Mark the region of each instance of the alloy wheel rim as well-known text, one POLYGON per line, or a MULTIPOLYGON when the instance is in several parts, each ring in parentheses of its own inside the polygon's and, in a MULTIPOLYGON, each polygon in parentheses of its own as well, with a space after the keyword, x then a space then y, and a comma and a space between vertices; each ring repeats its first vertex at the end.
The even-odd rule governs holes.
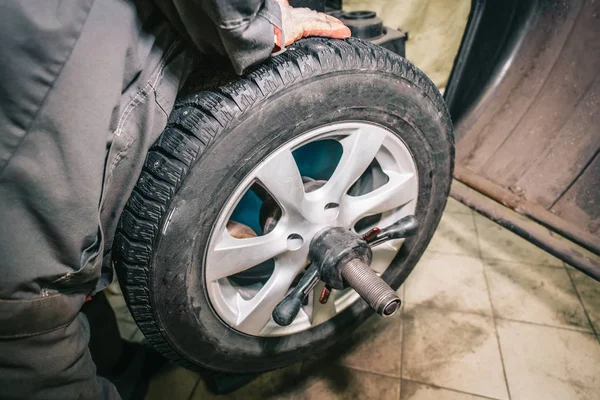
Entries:
MULTIPOLYGON (((408 148, 401 138, 385 127, 367 122, 342 122, 320 127, 304 133, 278 148, 252 169, 230 196, 214 224, 205 254, 205 279, 209 301, 216 314, 233 329, 252 336, 285 336, 311 329, 340 313, 360 298, 352 289, 333 290, 327 305, 319 304, 318 297, 324 284, 320 281, 292 324, 286 327, 279 326, 271 318, 272 309, 279 303, 308 264, 308 254, 310 242, 316 233, 327 227, 339 226, 355 230, 358 222, 369 216, 378 215, 377 226, 384 227, 404 216, 414 214, 418 195, 418 182, 415 162, 408 148), (282 213, 275 227, 269 232, 255 237, 239 239, 231 237, 226 227, 243 196, 257 183, 277 204, 282 213), (341 156, 329 179, 318 189, 307 192, 297 163, 294 157, 294 151, 308 144, 324 140, 336 140, 341 146, 341 156), (359 195, 349 195, 349 190, 374 165, 387 177, 387 181, 380 186, 359 195), (273 263, 273 270, 268 279, 241 287, 234 282, 234 277, 266 262, 273 263)), ((403 240, 393 240, 374 248, 372 268, 380 275, 387 269, 402 245, 403 240)), ((360 227, 359 233, 376 225, 372 224, 360 227)))

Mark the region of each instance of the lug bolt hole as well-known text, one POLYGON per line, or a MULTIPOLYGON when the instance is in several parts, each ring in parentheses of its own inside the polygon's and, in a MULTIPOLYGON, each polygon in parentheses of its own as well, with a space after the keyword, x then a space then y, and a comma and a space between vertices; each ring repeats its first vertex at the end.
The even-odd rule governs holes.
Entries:
POLYGON ((297 250, 301 248, 304 242, 303 237, 298 234, 292 234, 288 236, 287 241, 287 246, 288 250, 293 251, 297 250))
POLYGON ((339 204, 335 203, 329 203, 324 206, 325 217, 328 219, 336 219, 339 213, 339 204))

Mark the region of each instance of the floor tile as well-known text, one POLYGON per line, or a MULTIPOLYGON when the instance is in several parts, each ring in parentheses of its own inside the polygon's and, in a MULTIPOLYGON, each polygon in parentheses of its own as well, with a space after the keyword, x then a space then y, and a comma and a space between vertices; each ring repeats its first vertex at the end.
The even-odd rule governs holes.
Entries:
POLYGON ((512 400, 565 399, 597 400, 600 396, 600 347, 593 335, 582 332, 509 321, 498 321, 498 329, 505 367, 512 400))
POLYGON ((490 399, 474 395, 450 390, 432 386, 410 381, 404 380, 401 382, 402 390, 401 400, 482 400, 490 399))
POLYGON ((127 339, 128 341, 136 343, 140 343, 145 340, 145 337, 136 325, 136 329, 132 335, 128 338, 127 339))
POLYGON ((130 314, 129 310, 125 304, 123 302, 123 306, 119 306, 113 307, 117 320, 120 320, 128 322, 135 323, 133 316, 130 314))
POLYGON ((600 334, 600 283, 594 279, 577 270, 570 266, 567 266, 567 271, 571 277, 572 281, 576 288, 585 309, 590 319, 594 329, 597 334, 600 334))
POLYGON ((106 296, 108 301, 114 310, 116 314, 118 314, 117 310, 121 310, 123 309, 128 310, 120 287, 118 281, 115 276, 115 278, 112 283, 106 288, 104 292, 106 296))
POLYGON ((120 287, 116 271, 113 268, 113 273, 112 271, 113 276, 112 281, 109 286, 107 286, 105 290, 105 294, 108 296, 111 294, 122 294, 122 291, 120 287))
POLYGON ((411 304, 419 304, 456 311, 465 311, 493 315, 484 274, 483 263, 478 258, 435 253, 427 253, 419 262, 409 277, 406 283, 406 289, 405 302, 411 304))
POLYGON ((493 305, 497 317, 529 322, 587 330, 591 330, 587 317, 565 269, 561 268, 551 268, 504 261, 487 261, 485 266, 493 305))
POLYGON ((118 327, 120 334, 121 338, 128 340, 136 335, 139 330, 139 329, 135 323, 133 323, 125 321, 121 321, 117 320, 118 327))
POLYGON ((135 322, 133 318, 129 319, 124 319, 118 318, 117 323, 120 333, 121 337, 126 340, 132 340, 132 338, 143 336, 140 330, 135 322))
POLYGON ((105 292, 107 299, 109 303, 113 309, 117 317, 121 316, 121 313, 129 314, 125 300, 121 292, 116 293, 110 292, 107 289, 105 292))
POLYGON ((449 196, 444 213, 466 214, 470 215, 474 212, 471 209, 458 201, 450 197, 449 196))
POLYGON ((128 309, 117 279, 114 280, 106 289, 104 293, 115 314, 121 337, 127 340, 134 336, 134 333, 139 330, 133 318, 128 309))
POLYGON ((337 399, 380 399, 385 400, 389 399, 394 400, 398 399, 400 394, 400 379, 388 377, 334 365, 326 365, 325 367, 305 370, 300 378, 301 386, 296 389, 290 399, 306 400, 337 399))
POLYGON ((562 261, 560 260, 492 221, 474 212, 478 240, 481 250, 481 254, 484 259, 495 259, 526 262, 530 264, 563 267, 562 261))
POLYGON ((197 374, 183 368, 169 365, 157 374, 150 383, 145 400, 162 400, 166 399, 177 400, 187 400, 191 394, 199 378, 197 374))
POLYGON ((438 252, 451 254, 464 255, 479 257, 479 250, 477 242, 474 222, 472 216, 468 214, 461 214, 445 213, 442 218, 438 227, 428 247, 428 251, 438 252))
POLYGON ((430 309, 420 306, 407 305, 404 316, 403 373, 403 378, 456 390, 499 399, 507 399, 508 397, 494 324, 492 318, 479 315, 430 309))
POLYGON ((256 399, 260 400, 289 399, 292 395, 294 390, 298 385, 298 379, 301 369, 302 364, 298 363, 291 366, 262 374, 248 384, 237 390, 226 395, 219 395, 215 394, 208 389, 205 381, 201 379, 191 398, 193 400, 228 399, 234 400, 235 399, 256 399))
POLYGON ((402 319, 399 314, 394 317, 383 319, 378 316, 374 316, 370 318, 354 332, 344 346, 348 346, 340 359, 341 364, 357 369, 400 377, 400 372, 402 341, 402 319))

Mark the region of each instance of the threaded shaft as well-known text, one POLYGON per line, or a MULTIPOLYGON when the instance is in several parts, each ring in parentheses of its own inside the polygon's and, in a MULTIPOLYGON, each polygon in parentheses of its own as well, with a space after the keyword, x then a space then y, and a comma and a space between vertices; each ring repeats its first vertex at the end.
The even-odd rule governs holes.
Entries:
POLYGON ((358 259, 353 259, 347 263, 341 272, 342 276, 351 287, 381 316, 388 317, 394 314, 400 306, 401 301, 392 288, 380 278, 376 274, 367 264, 358 259))

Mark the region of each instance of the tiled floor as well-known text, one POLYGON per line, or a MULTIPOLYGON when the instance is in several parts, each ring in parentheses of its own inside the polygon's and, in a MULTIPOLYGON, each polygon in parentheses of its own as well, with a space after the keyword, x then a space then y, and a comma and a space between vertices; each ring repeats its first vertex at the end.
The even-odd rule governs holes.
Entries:
MULTIPOLYGON (((425 255, 400 291, 405 304, 400 316, 388 320, 370 319, 347 341, 345 350, 332 351, 322 357, 265 374, 228 396, 216 396, 208 390, 204 381, 195 374, 177 367, 166 367, 152 382, 147 399, 205 399, 220 398, 243 399, 384 399, 404 400, 547 399, 600 399, 600 284, 451 199, 439 228, 425 255)), ((142 336, 127 315, 122 299, 115 296, 110 299, 118 312, 123 336, 132 340, 141 340, 142 336)))

